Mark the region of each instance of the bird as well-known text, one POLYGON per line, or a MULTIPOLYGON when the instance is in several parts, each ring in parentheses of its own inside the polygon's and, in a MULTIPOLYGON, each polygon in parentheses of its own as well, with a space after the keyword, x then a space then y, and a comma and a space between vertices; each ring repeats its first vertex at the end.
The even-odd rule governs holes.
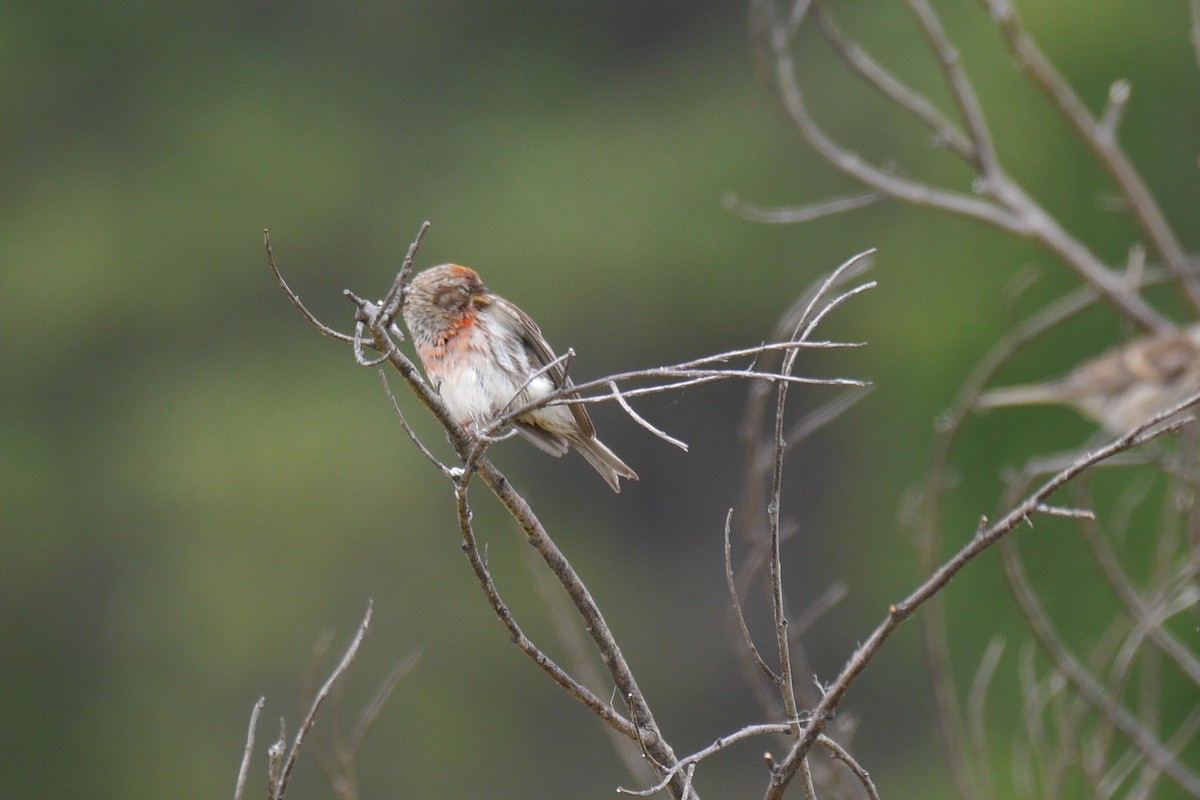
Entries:
POLYGON ((1006 406, 1049 404, 1070 406, 1112 435, 1124 435, 1150 419, 1200 391, 1200 323, 1174 332, 1134 339, 1078 366, 1064 377, 1044 383, 1005 387, 986 392, 977 400, 976 407, 982 409, 1006 406))
MULTIPOLYGON (((555 364, 531 380, 531 376, 554 362, 556 357, 534 320, 514 304, 488 289, 474 269, 455 264, 443 264, 422 271, 411 280, 401 310, 423 368, 455 421, 473 436, 500 415, 544 398, 555 391, 573 385, 562 363, 555 364)), ((515 417, 512 424, 516 431, 536 447, 554 457, 561 457, 573 446, 616 492, 620 492, 619 478, 638 480, 637 474, 596 437, 594 426, 583 402, 543 406, 515 417)))

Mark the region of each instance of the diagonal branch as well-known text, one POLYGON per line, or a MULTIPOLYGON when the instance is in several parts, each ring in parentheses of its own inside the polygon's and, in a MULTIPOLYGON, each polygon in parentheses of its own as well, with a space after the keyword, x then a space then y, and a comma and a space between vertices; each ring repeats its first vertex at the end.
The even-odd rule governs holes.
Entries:
POLYGON ((973 164, 978 163, 975 147, 928 99, 901 81, 872 57, 869 52, 847 37, 837 24, 825 1, 818 0, 814 4, 815 16, 822 34, 846 64, 887 98, 914 116, 933 132, 935 143, 946 146, 961 158, 973 164))
POLYGON ((1144 328, 1159 334, 1174 330, 1175 326, 1147 303, 1080 241, 1065 229, 1004 172, 990 144, 990 135, 970 84, 932 9, 924 0, 909 0, 942 65, 948 84, 965 120, 974 146, 980 180, 977 187, 991 199, 982 199, 903 177, 871 164, 830 137, 812 115, 797 81, 797 71, 792 52, 796 26, 779 21, 773 0, 751 0, 751 18, 758 27, 754 34, 784 112, 806 141, 829 163, 868 188, 905 202, 983 221, 1001 230, 1036 241, 1059 258, 1085 281, 1097 287, 1114 308, 1144 328))
POLYGON ((355 657, 368 629, 374 604, 368 601, 367 609, 354 637, 337 665, 314 696, 310 708, 297 732, 286 760, 278 774, 278 780, 274 782, 271 800, 282 800, 285 795, 288 783, 306 737, 315 723, 317 713, 334 686, 349 667, 355 657))
POLYGON ((939 18, 927 0, 908 0, 908 5, 916 17, 931 49, 937 57, 953 97, 966 124, 973 151, 975 168, 986 182, 1005 180, 979 100, 970 81, 962 67, 960 55, 947 36, 939 18))
POLYGON ((1194 309, 1200 311, 1200 288, 1184 250, 1153 196, 1117 141, 1115 120, 1128 95, 1128 85, 1118 81, 1112 94, 1113 121, 1108 124, 1099 123, 1050 61, 1026 32, 1010 0, 980 0, 995 21, 1007 45, 1023 68, 1073 127, 1079 139, 1088 147, 1128 201, 1135 218, 1151 244, 1172 271, 1194 309))
POLYGON ((1174 422, 1164 422, 1200 401, 1199 392, 1154 417, 1123 436, 1091 453, 1086 454, 1052 477, 990 527, 985 519, 980 521, 975 537, 936 570, 904 600, 891 606, 887 615, 863 644, 856 649, 838 677, 827 689, 801 736, 783 761, 773 770, 769 786, 764 796, 765 800, 780 800, 808 753, 814 741, 840 704, 849 688, 865 669, 881 646, 914 611, 938 593, 968 564, 1038 512, 1052 494, 1089 469, 1113 456, 1177 430, 1194 419, 1188 418, 1174 422))
POLYGON ((1010 577, 1009 583, 1039 645, 1050 657, 1057 668, 1086 700, 1128 738, 1155 768, 1161 770, 1193 796, 1200 796, 1200 777, 1177 761, 1169 748, 1157 739, 1154 733, 1104 690, 1058 639, 1049 620, 1037 599, 1029 589, 1015 545, 1007 541, 1001 549, 1005 571, 1010 577))

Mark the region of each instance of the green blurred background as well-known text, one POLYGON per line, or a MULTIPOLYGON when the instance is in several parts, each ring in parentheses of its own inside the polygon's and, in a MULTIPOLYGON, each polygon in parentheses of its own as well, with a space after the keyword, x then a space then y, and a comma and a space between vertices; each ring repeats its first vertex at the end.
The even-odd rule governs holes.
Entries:
MULTIPOLYGON (((599 723, 550 684, 504 637, 462 558, 449 488, 403 437, 373 371, 356 367, 348 349, 314 334, 275 286, 262 255, 261 230, 269 226, 282 271, 319 317, 346 331, 353 323, 341 289, 382 295, 422 219, 433 223, 417 265, 464 262, 538 319, 553 345, 578 351, 573 374, 586 378, 759 342, 803 287, 857 251, 876 246, 878 288, 835 314, 828 335, 870 341, 868 349, 804 357, 801 372, 874 379, 878 390, 788 463, 785 515, 801 525, 785 554, 789 592, 798 607, 842 579, 850 596, 813 631, 810 656, 825 681, 918 575, 899 509, 927 460, 934 420, 972 364, 1011 321, 1074 285, 1045 254, 976 224, 890 204, 796 228, 755 225, 722 210, 726 193, 765 205, 809 202, 854 189, 807 149, 776 111, 750 52, 742 4, 664 2, 28 2, 0 2, 0 398, 4 415, 0 448, 0 781, 4 797, 229 797, 252 703, 267 694, 249 796, 260 796, 266 745, 281 714, 295 727, 315 642, 327 631, 340 649, 373 598, 375 621, 338 709, 328 707, 295 782, 293 797, 329 796, 315 763, 338 714, 347 721, 397 661, 416 648, 424 655, 383 713, 358 759, 363 797, 608 797, 628 779, 599 723), (1013 302, 1013 275, 1032 268, 1040 280, 1013 302)), ((645 417, 693 445, 687 455, 664 445, 609 408, 595 412, 604 439, 642 475, 617 497, 575 456, 558 463, 517 442, 497 446, 492 456, 531 501, 596 595, 676 749, 687 752, 759 717, 730 639, 720 550, 724 512, 739 501, 738 432, 745 388, 723 385, 638 402, 645 417)), ((1068 1, 1023 5, 1029 27, 1095 109, 1116 77, 1134 84, 1123 140, 1189 246, 1194 245, 1200 97, 1185 2, 1068 1)), ((1119 262, 1134 239, 1126 220, 1103 209, 1107 183, 1056 116, 1016 72, 985 17, 973 5, 945 3, 946 24, 965 54, 1010 169, 1102 257, 1119 262)), ((940 796, 948 787, 933 735, 915 625, 894 639, 847 700, 862 725, 853 749, 888 796, 940 796)), ((966 173, 852 79, 809 30, 798 53, 805 84, 829 126, 866 155, 965 189, 966 173)), ((977 422, 957 464, 964 479, 947 514, 955 545, 996 502, 1000 467, 1082 442, 1092 428, 1065 412, 1012 411, 977 422)), ((501 589, 534 639, 562 655, 518 531, 480 493, 477 523, 501 589)), ((844 25, 949 110, 934 65, 901 3, 838 2, 844 25)), ((967 677, 993 631, 1021 640, 995 561, 987 557, 951 587, 956 654, 967 677)), ((1012 367, 1011 380, 1049 375, 1114 341, 1116 320, 1099 309, 1012 367)), ((705 797, 757 796, 766 779, 756 741, 701 768, 705 797)), ((1013 740, 1011 721, 996 721, 996 764, 1004 764, 1013 740)), ((442 440, 415 402, 400 399, 431 446, 442 440)), ((1012 657, 1003 662, 998 697, 1013 696, 1012 657)), ((827 395, 797 393, 801 408, 827 395)))

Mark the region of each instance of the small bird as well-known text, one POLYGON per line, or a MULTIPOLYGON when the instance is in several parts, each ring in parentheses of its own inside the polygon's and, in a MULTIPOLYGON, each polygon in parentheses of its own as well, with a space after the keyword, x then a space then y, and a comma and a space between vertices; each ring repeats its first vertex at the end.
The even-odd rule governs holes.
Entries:
POLYGON ((1200 390, 1200 324, 1176 332, 1133 340, 1081 365, 1064 377, 1047 383, 1000 388, 983 394, 976 403, 977 408, 1041 404, 1056 404, 1072 406, 1084 416, 1097 422, 1110 434, 1122 435, 1200 390))
MULTIPOLYGON (((453 417, 469 434, 491 422, 498 414, 534 402, 571 383, 560 363, 530 381, 531 376, 556 358, 535 322, 515 305, 487 289, 475 271, 452 263, 424 270, 412 280, 401 311, 425 370, 453 417)), ((514 428, 537 448, 559 458, 573 445, 615 492, 620 492, 619 477, 637 481, 638 475, 596 437, 593 424, 583 403, 544 406, 515 418, 514 428)))

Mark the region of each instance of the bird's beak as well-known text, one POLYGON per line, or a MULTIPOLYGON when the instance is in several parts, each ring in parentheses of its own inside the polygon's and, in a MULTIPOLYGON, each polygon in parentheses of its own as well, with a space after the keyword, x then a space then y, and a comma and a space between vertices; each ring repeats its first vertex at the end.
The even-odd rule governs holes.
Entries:
POLYGON ((490 296, 486 294, 475 294, 471 299, 472 306, 481 307, 485 307, 491 304, 492 300, 490 296))

